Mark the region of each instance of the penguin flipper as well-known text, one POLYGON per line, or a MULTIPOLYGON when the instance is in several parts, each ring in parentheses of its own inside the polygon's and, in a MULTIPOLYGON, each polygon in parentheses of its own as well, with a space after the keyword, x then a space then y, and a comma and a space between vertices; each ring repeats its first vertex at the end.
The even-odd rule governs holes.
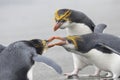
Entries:
POLYGON ((105 24, 97 24, 99 25, 95 26, 94 33, 103 33, 103 30, 108 26, 105 24))
POLYGON ((38 56, 34 56, 33 59, 34 61, 38 62, 42 62, 53 68, 58 74, 62 74, 62 69, 57 63, 52 60, 48 58, 43 56, 37 55, 38 56))
POLYGON ((97 43, 99 44, 94 45, 98 47, 97 49, 102 49, 100 50, 107 52, 105 53, 109 52, 107 53, 111 52, 109 53, 115 53, 119 55, 120 55, 120 53, 114 49, 102 43, 97 43))

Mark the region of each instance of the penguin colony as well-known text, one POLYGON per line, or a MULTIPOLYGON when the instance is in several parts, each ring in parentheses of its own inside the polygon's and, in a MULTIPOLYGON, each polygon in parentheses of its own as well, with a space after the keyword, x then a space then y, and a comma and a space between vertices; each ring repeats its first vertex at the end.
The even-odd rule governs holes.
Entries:
POLYGON ((74 65, 74 70, 70 73, 65 73, 65 74, 68 78, 74 76, 78 76, 79 71, 86 67, 86 66, 93 65, 96 67, 96 70, 94 75, 91 76, 99 76, 101 71, 105 71, 111 74, 111 76, 105 76, 107 77, 118 78, 120 75, 120 67, 119 69, 120 63, 120 38, 117 37, 112 35, 103 33, 103 31, 106 27, 106 25, 104 24, 95 25, 93 21, 86 15, 83 13, 79 11, 68 9, 60 9, 55 12, 55 19, 56 23, 53 29, 55 31, 57 31, 59 29, 65 29, 67 33, 67 35, 66 37, 62 37, 56 36, 52 37, 47 40, 36 39, 30 40, 19 41, 12 43, 8 46, 6 47, 2 45, 0 45, 0 80, 29 80, 27 76, 27 74, 31 67, 34 65, 35 61, 40 62, 42 62, 53 68, 57 73, 61 74, 63 72, 62 71, 61 67, 52 60, 43 56, 42 55, 44 51, 48 48, 50 48, 56 46, 56 45, 64 47, 67 51, 72 52, 74 65), (57 39, 61 40, 62 41, 58 42, 52 44, 49 44, 52 40, 57 39))

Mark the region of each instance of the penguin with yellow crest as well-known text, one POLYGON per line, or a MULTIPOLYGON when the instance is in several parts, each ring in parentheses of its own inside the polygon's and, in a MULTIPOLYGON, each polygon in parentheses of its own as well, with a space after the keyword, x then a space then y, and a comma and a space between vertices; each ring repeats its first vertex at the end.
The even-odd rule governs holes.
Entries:
POLYGON ((107 77, 115 79, 118 78, 120 75, 120 67, 119 69, 120 63, 120 38, 110 34, 100 33, 104 30, 105 26, 98 29, 97 27, 94 32, 95 33, 84 34, 86 35, 77 35, 64 37, 60 37, 56 36, 53 40, 56 39, 58 39, 62 41, 57 43, 51 44, 49 44, 49 47, 52 47, 56 45, 61 46, 62 46, 68 51, 73 53, 77 55, 83 56, 83 57, 88 59, 93 65, 97 66, 100 70, 99 73, 102 70, 111 73, 111 74, 112 75, 107 77))
MULTIPOLYGON (((80 11, 69 9, 60 9, 55 12, 55 17, 54 15, 56 23, 54 26, 53 30, 56 31, 59 29, 66 30, 67 34, 67 36, 80 35, 88 34, 89 33, 93 33, 94 31, 95 25, 94 23, 87 15, 80 11)), ((72 55, 73 57, 74 69, 73 71, 69 73, 65 73, 66 76, 70 77, 74 76, 78 76, 79 71, 80 71, 84 68, 92 64, 85 58, 79 55, 77 55, 73 53, 72 55)), ((95 69, 96 69, 94 74, 91 76, 98 76, 99 69, 95 67, 95 69)), ((92 75, 87 75, 90 76, 92 75)))

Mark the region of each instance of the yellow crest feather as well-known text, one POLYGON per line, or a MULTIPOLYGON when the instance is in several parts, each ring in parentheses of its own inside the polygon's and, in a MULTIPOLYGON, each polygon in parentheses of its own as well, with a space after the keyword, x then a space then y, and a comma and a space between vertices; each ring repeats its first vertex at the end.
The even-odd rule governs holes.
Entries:
POLYGON ((76 40, 77 39, 81 37, 77 36, 67 36, 67 39, 72 41, 76 48, 78 48, 78 46, 76 40))
POLYGON ((63 19, 64 20, 69 20, 68 17, 69 15, 70 17, 71 11, 69 10, 67 10, 64 14, 60 16, 59 14, 58 16, 58 11, 59 11, 58 9, 55 13, 55 19, 59 21, 59 20, 63 19))

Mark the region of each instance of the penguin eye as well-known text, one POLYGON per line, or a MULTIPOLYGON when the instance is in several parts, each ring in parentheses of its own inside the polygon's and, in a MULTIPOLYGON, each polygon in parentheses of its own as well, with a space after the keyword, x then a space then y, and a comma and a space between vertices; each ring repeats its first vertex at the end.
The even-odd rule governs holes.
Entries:
POLYGON ((68 43, 72 44, 73 43, 72 40, 68 40, 68 43))
POLYGON ((63 23, 67 21, 65 20, 60 20, 57 22, 63 22, 63 23))
POLYGON ((55 17, 55 21, 58 22, 58 21, 55 17))
POLYGON ((61 22, 66 22, 66 20, 61 20, 61 22))

